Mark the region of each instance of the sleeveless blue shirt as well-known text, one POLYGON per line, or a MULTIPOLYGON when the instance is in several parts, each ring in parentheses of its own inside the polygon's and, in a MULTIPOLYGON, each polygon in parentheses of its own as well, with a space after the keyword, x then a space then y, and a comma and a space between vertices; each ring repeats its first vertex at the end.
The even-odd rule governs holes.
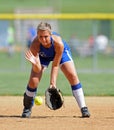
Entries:
POLYGON ((51 47, 49 48, 45 48, 44 46, 40 45, 40 49, 39 56, 45 59, 52 61, 55 55, 54 42, 51 36, 51 47))
MULTIPOLYGON (((54 39, 53 41, 52 37, 50 37, 51 39, 51 44, 50 48, 45 48, 44 46, 40 45, 40 49, 39 54, 40 58, 43 58, 44 60, 53 61, 55 54, 54 43, 54 39)), ((67 43, 65 42, 67 41, 62 40, 62 41, 64 45, 64 48, 63 55, 65 50, 69 50, 70 52, 70 49, 67 43)), ((51 33, 58 36, 61 36, 55 32, 51 33)))

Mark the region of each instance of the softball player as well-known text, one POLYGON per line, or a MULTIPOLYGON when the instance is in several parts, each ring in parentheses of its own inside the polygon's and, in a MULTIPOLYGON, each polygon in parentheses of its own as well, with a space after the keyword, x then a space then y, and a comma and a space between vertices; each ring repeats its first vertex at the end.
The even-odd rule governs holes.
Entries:
POLYGON ((43 73, 45 68, 48 67, 49 64, 52 60, 52 64, 50 76, 50 87, 56 87, 56 83, 59 67, 60 67, 62 71, 68 80, 71 86, 72 92, 77 102, 82 114, 82 117, 90 117, 90 114, 87 107, 85 102, 83 90, 77 74, 76 71, 71 54, 70 49, 67 43, 63 40, 62 40, 60 36, 54 32, 53 34, 51 30, 51 25, 47 23, 42 23, 42 22, 38 25, 37 30, 37 35, 33 41, 30 48, 26 53, 26 54, 25 58, 32 63, 32 67, 29 81, 28 82, 24 96, 23 103, 24 107, 22 115, 22 117, 26 118, 30 117, 32 109, 33 103, 37 90, 37 88, 41 79, 43 73))

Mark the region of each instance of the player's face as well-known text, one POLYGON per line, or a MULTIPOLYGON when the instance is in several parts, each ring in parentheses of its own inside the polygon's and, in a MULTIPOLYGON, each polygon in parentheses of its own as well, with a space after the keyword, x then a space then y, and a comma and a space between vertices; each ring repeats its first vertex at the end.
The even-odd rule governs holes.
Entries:
POLYGON ((51 35, 49 31, 47 30, 39 30, 38 33, 38 38, 40 42, 43 46, 47 48, 50 47, 51 43, 50 38, 51 35))

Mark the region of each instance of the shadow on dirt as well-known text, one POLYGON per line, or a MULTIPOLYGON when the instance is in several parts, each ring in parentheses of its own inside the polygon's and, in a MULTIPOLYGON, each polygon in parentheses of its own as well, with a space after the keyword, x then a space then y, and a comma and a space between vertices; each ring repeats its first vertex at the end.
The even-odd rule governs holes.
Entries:
MULTIPOLYGON (((61 116, 31 116, 30 119, 35 119, 48 118, 82 118, 79 116, 63 116, 59 115, 61 116)), ((0 115, 0 118, 23 118, 19 115, 0 115)))

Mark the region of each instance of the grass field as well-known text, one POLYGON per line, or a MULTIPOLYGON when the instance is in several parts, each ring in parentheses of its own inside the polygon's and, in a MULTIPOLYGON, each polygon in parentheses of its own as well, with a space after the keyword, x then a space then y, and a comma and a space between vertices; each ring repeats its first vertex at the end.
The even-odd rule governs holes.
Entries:
MULTIPOLYGON (((53 7, 55 12, 68 13, 113 13, 114 11, 114 1, 112 0, 97 0, 93 1, 89 0, 69 0, 71 1, 63 0, 56 1, 54 0, 43 0, 39 2, 38 0, 34 0, 34 2, 30 0, 13 0, 7 1, 7 5, 4 0, 0 0, 0 13, 13 13, 15 9, 20 8, 32 8, 49 7, 53 7)), ((27 62, 26 63, 23 54, 15 53, 15 55, 11 58, 5 53, 0 52, 0 95, 22 95, 24 91, 29 78, 30 68, 31 65, 27 62)), ((93 62, 94 62, 92 57, 82 58, 78 57, 74 57, 74 61, 79 75, 80 81, 82 82, 85 94, 85 95, 90 96, 114 96, 114 79, 113 81, 114 74, 112 73, 106 73, 102 72, 96 73, 92 73, 94 72, 93 67, 93 62), (79 71, 79 70, 83 70, 84 69, 88 70, 89 69, 93 70, 91 73, 84 73, 79 71)), ((92 31, 93 21, 71 21, 67 20, 69 21, 62 21, 62 25, 60 22, 59 25, 60 31, 63 36, 68 40, 72 34, 76 32, 76 35, 82 38, 88 38, 88 36, 92 34, 92 31)), ((113 56, 103 55, 98 55, 98 60, 97 65, 95 69, 109 69, 114 71, 114 65, 113 56)), ((58 80, 57 82, 57 86, 60 87, 63 92, 64 95, 71 95, 71 91, 69 83, 67 81, 61 72, 59 72, 58 80)), ((40 95, 44 95, 44 90, 48 87, 49 83, 49 75, 50 69, 44 73, 41 82, 39 86, 38 92, 40 95)), ((111 38, 114 39, 114 21, 111 21, 111 38)), ((98 22, 99 26, 100 22, 98 22)))
POLYGON ((71 1, 65 0, 57 0, 59 1, 53 0, 44 0, 40 1, 36 0, 33 1, 29 0, 13 0, 7 1, 7 5, 6 2, 4 0, 0 0, 0 12, 6 13, 6 12, 10 13, 9 12, 13 13, 16 8, 31 8, 48 7, 53 7, 55 11, 56 12, 61 11, 63 13, 67 13, 65 12, 72 13, 86 13, 91 12, 110 13, 114 12, 114 3, 113 5, 114 1, 112 0, 93 0, 95 1, 87 0, 69 0, 71 1))
MULTIPOLYGON (((114 96, 114 79, 113 81, 114 74, 89 74, 79 73, 79 77, 82 84, 83 84, 84 92, 86 96, 114 96)), ((29 77, 29 73, 27 72, 17 72, 13 71, 15 72, 1 72, 0 75, 0 95, 23 95, 29 77)), ((73 94, 71 92, 70 86, 65 77, 60 73, 58 77, 57 85, 62 91, 64 96, 65 95, 69 95, 73 94)), ((39 85, 38 94, 43 96, 46 89, 49 85, 49 73, 47 73, 45 72, 39 85)))
MULTIPOLYGON (((9 56, 5 53, 0 52, 0 95, 22 95, 24 91, 29 78, 29 75, 31 66, 24 58, 24 56, 22 60, 22 55, 19 53, 14 53, 16 54, 12 57, 7 57, 9 56), (23 61, 25 63, 20 63, 23 61), (20 67, 23 65, 24 65, 24 67, 20 67)), ((80 80, 83 85, 85 95, 90 96, 114 96, 114 92, 113 94, 114 88, 114 83, 113 76, 114 78, 114 73, 92 73, 94 72, 88 73, 78 72, 80 80)), ((69 95, 73 94, 71 92, 70 86, 68 82, 61 71, 60 70, 57 82, 57 86, 61 89, 64 95, 69 95)), ((49 85, 49 79, 50 67, 49 65, 49 69, 46 70, 39 85, 38 93, 41 95, 44 95, 45 90, 49 85)), ((92 66, 90 57, 83 59, 84 58, 80 58, 76 57, 78 58, 74 58, 75 63, 77 67, 77 72, 79 69, 81 70, 85 68, 92 66)), ((110 65, 108 67, 114 70, 113 65, 114 67, 113 56, 111 60, 111 58, 107 58, 107 62, 103 56, 101 57, 100 58, 100 66, 104 67, 106 70, 106 66, 110 65)))

